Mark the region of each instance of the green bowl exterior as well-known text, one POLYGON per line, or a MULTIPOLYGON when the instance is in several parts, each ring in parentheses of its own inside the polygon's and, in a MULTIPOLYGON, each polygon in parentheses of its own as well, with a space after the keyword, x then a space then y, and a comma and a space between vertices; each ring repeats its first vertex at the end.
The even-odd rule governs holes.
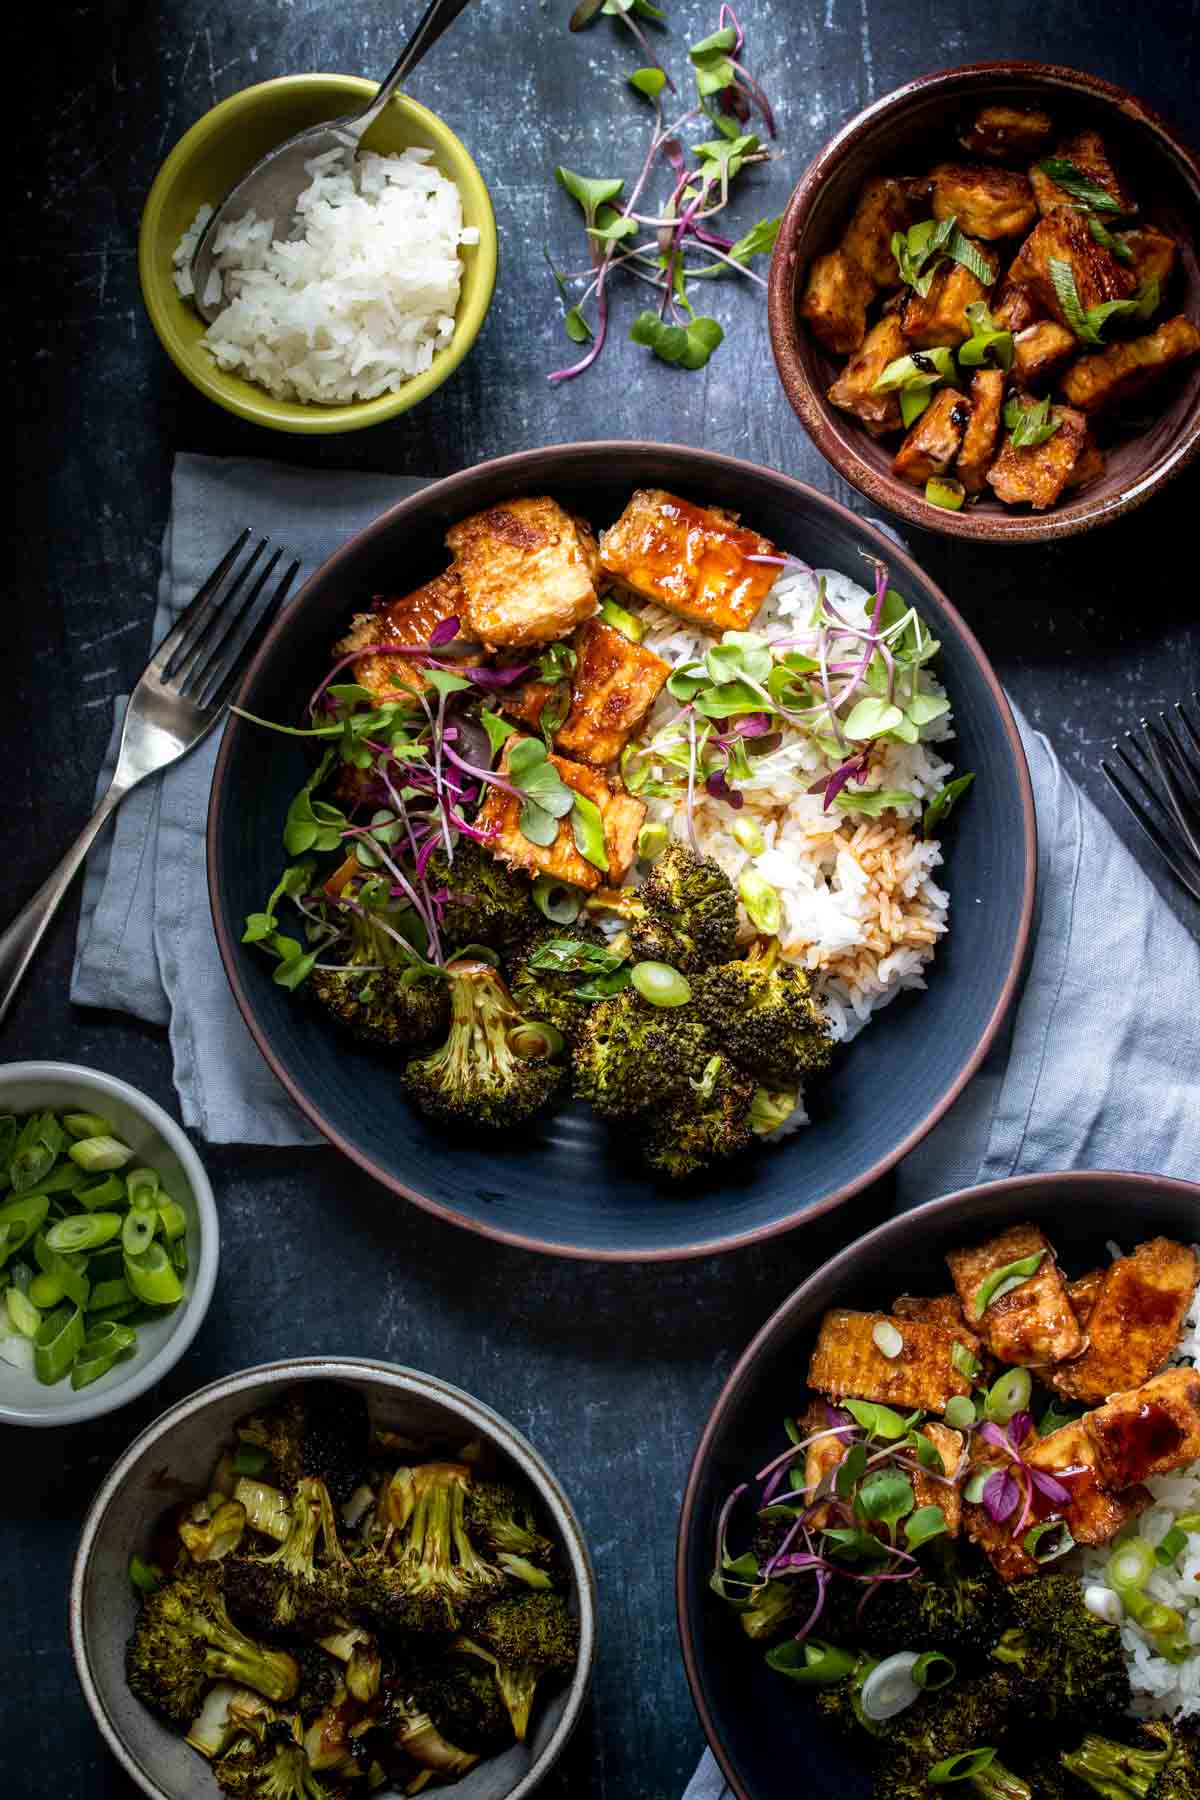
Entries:
POLYGON ((377 84, 354 76, 314 74, 278 78, 243 90, 214 107, 186 132, 164 161, 147 198, 139 230, 138 263, 142 295, 156 333, 173 362, 196 388, 227 410, 267 428, 297 434, 329 434, 358 429, 390 419, 418 404, 447 379, 475 342, 490 304, 497 274, 497 231, 490 198, 480 172, 459 138, 434 113, 405 95, 394 97, 363 140, 366 148, 385 154, 422 146, 434 150, 436 164, 460 189, 465 224, 479 230, 479 243, 462 249, 464 273, 454 335, 449 345, 435 354, 430 368, 395 392, 367 401, 329 407, 280 400, 234 373, 223 371, 202 344, 206 324, 174 287, 173 251, 203 204, 216 205, 265 153, 297 132, 340 115, 361 110, 377 90, 377 84))

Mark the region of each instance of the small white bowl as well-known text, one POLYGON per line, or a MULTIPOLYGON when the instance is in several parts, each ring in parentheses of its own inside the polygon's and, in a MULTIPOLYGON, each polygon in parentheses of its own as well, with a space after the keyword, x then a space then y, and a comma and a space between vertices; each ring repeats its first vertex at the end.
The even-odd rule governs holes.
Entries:
POLYGON ((121 1407, 158 1383, 189 1347, 210 1305, 219 1261, 219 1223, 212 1190, 201 1162, 183 1130, 153 1101, 122 1080, 99 1071, 67 1063, 27 1062, 0 1065, 0 1115, 47 1110, 95 1111, 111 1121, 122 1140, 134 1150, 138 1161, 157 1170, 167 1193, 183 1208, 187 1221, 188 1268, 182 1301, 160 1318, 138 1327, 135 1353, 82 1391, 73 1390, 68 1379, 46 1386, 33 1376, 0 1361, 0 1422, 37 1427, 64 1426, 100 1416, 121 1407))

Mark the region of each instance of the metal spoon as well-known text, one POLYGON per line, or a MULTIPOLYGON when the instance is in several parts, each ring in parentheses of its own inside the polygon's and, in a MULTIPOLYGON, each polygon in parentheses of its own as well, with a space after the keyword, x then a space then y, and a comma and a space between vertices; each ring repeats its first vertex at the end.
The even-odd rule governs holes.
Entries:
POLYGON ((311 181, 304 164, 334 149, 341 152, 349 165, 353 162, 359 143, 409 73, 466 6, 469 0, 432 0, 391 71, 365 110, 304 129, 268 153, 226 196, 206 226, 194 252, 191 267, 196 310, 210 324, 226 303, 219 269, 214 268, 213 253, 219 227, 253 210, 259 219, 274 219, 274 237, 285 238, 290 230, 298 198, 311 181), (215 273, 217 280, 210 291, 210 280, 215 273))

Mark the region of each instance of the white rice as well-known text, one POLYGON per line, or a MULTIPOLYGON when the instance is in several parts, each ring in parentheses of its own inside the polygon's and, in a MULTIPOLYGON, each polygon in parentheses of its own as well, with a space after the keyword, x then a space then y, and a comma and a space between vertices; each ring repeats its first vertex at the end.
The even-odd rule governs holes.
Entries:
MULTIPOLYGON (((949 712, 922 729, 917 744, 886 743, 874 758, 868 786, 909 791, 916 800, 876 819, 837 807, 827 815, 821 793, 807 792, 812 783, 838 766, 809 734, 785 723, 779 748, 752 759, 754 781, 737 784, 745 802, 740 811, 698 787, 694 802, 695 831, 701 851, 715 858, 734 882, 750 864, 779 891, 785 914, 781 940, 784 955, 810 969, 836 1041, 848 1042, 902 990, 925 987, 925 971, 948 924, 949 896, 932 878, 942 859, 939 842, 916 833, 923 806, 954 773, 939 750, 953 735, 949 712), (755 857, 739 846, 732 829, 738 819, 754 819, 767 847, 755 857)), ((789 638, 809 622, 821 577, 829 599, 849 622, 866 625, 874 598, 868 590, 838 571, 788 571, 776 581, 750 630, 769 639, 789 638)), ((645 645, 675 665, 703 656, 713 640, 666 610, 644 605, 645 645)), ((663 820, 678 839, 687 837, 687 809, 682 800, 650 799, 649 818, 663 820)), ((679 709, 664 689, 638 741, 648 741, 679 709)), ((926 668, 921 675, 921 690, 941 697, 944 691, 926 668)), ((801 1102, 781 1132, 808 1122, 801 1102)), ((741 937, 751 938, 755 929, 742 911, 741 937)), ((842 792, 848 801, 859 791, 852 781, 842 792)))
MULTIPOLYGON (((460 248, 478 242, 478 230, 463 225, 460 194, 454 182, 431 164, 432 150, 414 147, 396 155, 362 154, 347 172, 342 152, 333 151, 305 165, 313 180, 296 203, 300 234, 290 241, 275 239, 275 221, 249 214, 220 228, 213 250, 228 301, 202 339, 220 367, 239 373, 279 398, 332 405, 373 398, 395 390, 425 369, 452 338, 463 270, 460 248)), ((213 208, 204 206, 174 252, 176 288, 185 299, 193 294, 190 268, 193 251, 213 208)), ((213 299, 220 298, 221 285, 214 276, 213 299)))
MULTIPOLYGON (((1151 1596, 1176 1609, 1183 1617, 1185 1635, 1194 1652, 1186 1661, 1175 1663, 1155 1653, 1146 1637, 1127 1619, 1122 1626, 1122 1640, 1129 1659, 1134 1701, 1131 1711, 1139 1717, 1200 1714, 1200 1534, 1189 1534, 1187 1548, 1170 1567, 1157 1569, 1146 1585, 1151 1596)), ((1200 1461, 1183 1470, 1145 1482, 1157 1503, 1141 1516, 1136 1528, 1138 1535, 1157 1547, 1181 1514, 1200 1512, 1200 1461)), ((1200 1293, 1198 1289, 1184 1323, 1173 1363, 1200 1366, 1200 1293)), ((1080 1560, 1084 1582, 1105 1584, 1105 1570, 1111 1550, 1084 1550, 1080 1560)))

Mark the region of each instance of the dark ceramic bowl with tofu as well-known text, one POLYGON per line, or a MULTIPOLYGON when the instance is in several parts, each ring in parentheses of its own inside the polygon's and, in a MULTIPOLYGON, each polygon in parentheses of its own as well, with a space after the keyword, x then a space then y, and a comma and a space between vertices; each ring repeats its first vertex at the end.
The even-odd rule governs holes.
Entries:
MULTIPOLYGON (((736 1800, 792 1800, 801 1769, 805 1792, 871 1800, 871 1769, 858 1744, 835 1731, 813 1702, 818 1689, 795 1685, 765 1665, 765 1644, 749 1641, 733 1611, 710 1589, 717 1525, 732 1492, 787 1449, 784 1421, 802 1414, 809 1371, 833 1395, 867 1386, 906 1411, 905 1394, 939 1412, 948 1394, 961 1393, 949 1322, 936 1308, 958 1309, 1015 1249, 1049 1245, 1031 1281, 995 1297, 984 1313, 1003 1335, 995 1348, 1031 1363, 1035 1351, 1077 1355, 1081 1318, 1091 1337, 1084 1354, 1060 1366, 1077 1372, 1069 1396, 1096 1413, 1096 1431, 1064 1461, 1043 1438, 1046 1461, 1074 1484, 1071 1508, 1086 1507, 1098 1536, 1129 1518, 1130 1483, 1200 1455, 1200 1408, 1195 1371, 1184 1365, 1160 1375, 1195 1285, 1200 1186, 1130 1173, 1076 1172, 1019 1177, 958 1192, 899 1215, 852 1244, 811 1275, 769 1319, 738 1361, 709 1418, 693 1461, 681 1511, 676 1560, 677 1617, 688 1680, 709 1743, 736 1800), (871 1338, 872 1315, 886 1314, 909 1343, 887 1360, 871 1338), (1070 1471, 1091 1461, 1101 1470, 1096 1483, 1077 1482, 1070 1471), (1127 1425, 1134 1414, 1164 1428, 1153 1432, 1127 1425), (1125 1263, 1110 1264, 1110 1239, 1128 1254, 1125 1263), (1111 1473, 1112 1517, 1101 1516, 1111 1473), (1105 1405, 1111 1382, 1123 1392, 1105 1405), (838 1308, 851 1315, 839 1329, 838 1308)), ((753 1505, 744 1496, 731 1516, 730 1554, 742 1551, 754 1521, 753 1505)), ((959 1526, 988 1530, 984 1508, 962 1503, 959 1526)), ((1005 1549, 1004 1526, 992 1526, 995 1553, 1005 1549)), ((992 1325, 978 1326, 990 1350, 992 1325)))
POLYGON ((785 213, 770 272, 769 325, 779 377, 806 430, 833 467, 871 500, 926 530, 998 542, 1037 542, 1076 534, 1138 506, 1191 460, 1200 443, 1200 160, 1169 124, 1136 97, 1086 72, 1030 62, 995 62, 932 73, 880 99, 848 122, 820 152, 795 190, 785 213), (952 250, 925 254, 924 226, 954 220, 958 235, 952 250), (923 295, 903 282, 891 240, 902 231, 910 275, 929 290, 923 295), (1057 290, 1053 265, 1066 269, 1080 312, 1057 290), (907 389, 896 388, 898 359, 916 354, 907 389), (1075 183, 1069 192, 1037 165, 1049 159, 1075 183), (1011 335, 997 350, 987 340, 993 324, 1011 335), (948 371, 959 386, 929 390, 948 371), (1007 378, 995 359, 1012 361, 1007 378))
MULTIPOLYGON (((855 571, 879 560, 940 643, 939 669, 955 710, 955 766, 975 773, 969 804, 958 808, 944 851, 954 919, 927 991, 900 994, 805 1096, 811 1123, 780 1142, 758 1146, 685 1183, 671 1184, 643 1161, 637 1125, 606 1123, 581 1100, 487 1135, 432 1122, 412 1106, 397 1077, 400 1060, 342 1034, 309 993, 280 986, 263 951, 242 941, 244 922, 280 879, 282 820, 316 763, 310 744, 231 718, 218 755, 208 819, 209 888, 218 943, 238 1005, 267 1062, 310 1121, 366 1174, 445 1220, 519 1246, 562 1255, 630 1260, 706 1255, 783 1231, 846 1201, 888 1170, 941 1117, 980 1062, 1016 992, 1031 927, 1037 855, 1028 772, 1010 711, 984 653, 958 614, 900 546, 840 505, 781 474, 700 449, 633 442, 564 445, 508 456, 446 478, 389 510, 330 557, 273 625, 246 677, 239 704, 261 719, 299 721, 353 615, 366 615, 368 639, 398 624, 391 606, 371 612, 372 597, 400 592, 415 606, 419 638, 459 606, 446 580, 474 581, 472 523, 493 533, 480 575, 499 604, 486 612, 484 634, 518 657, 511 608, 536 590, 555 606, 555 629, 580 625, 576 691, 602 631, 585 573, 592 531, 606 529, 605 557, 657 542, 650 523, 639 536, 632 516, 657 496, 676 535, 687 527, 728 610, 718 624, 748 626, 778 565, 754 558, 775 546, 817 567, 855 571), (545 526, 558 547, 532 580, 500 580, 509 551, 532 555, 545 526), (716 577, 736 550, 732 586, 716 577), (448 572, 448 533, 458 557, 448 572)), ((555 741, 558 765, 601 812, 610 878, 628 859, 643 812, 612 769, 581 768, 587 755, 605 762, 620 746, 603 735, 630 701, 650 652, 625 640, 617 690, 598 666, 595 707, 571 710, 555 741)), ((500 855, 534 874, 541 845, 521 839, 514 797, 493 785, 479 822, 495 827, 500 855)), ((549 849, 558 879, 586 890, 601 881, 565 824, 549 849)))

